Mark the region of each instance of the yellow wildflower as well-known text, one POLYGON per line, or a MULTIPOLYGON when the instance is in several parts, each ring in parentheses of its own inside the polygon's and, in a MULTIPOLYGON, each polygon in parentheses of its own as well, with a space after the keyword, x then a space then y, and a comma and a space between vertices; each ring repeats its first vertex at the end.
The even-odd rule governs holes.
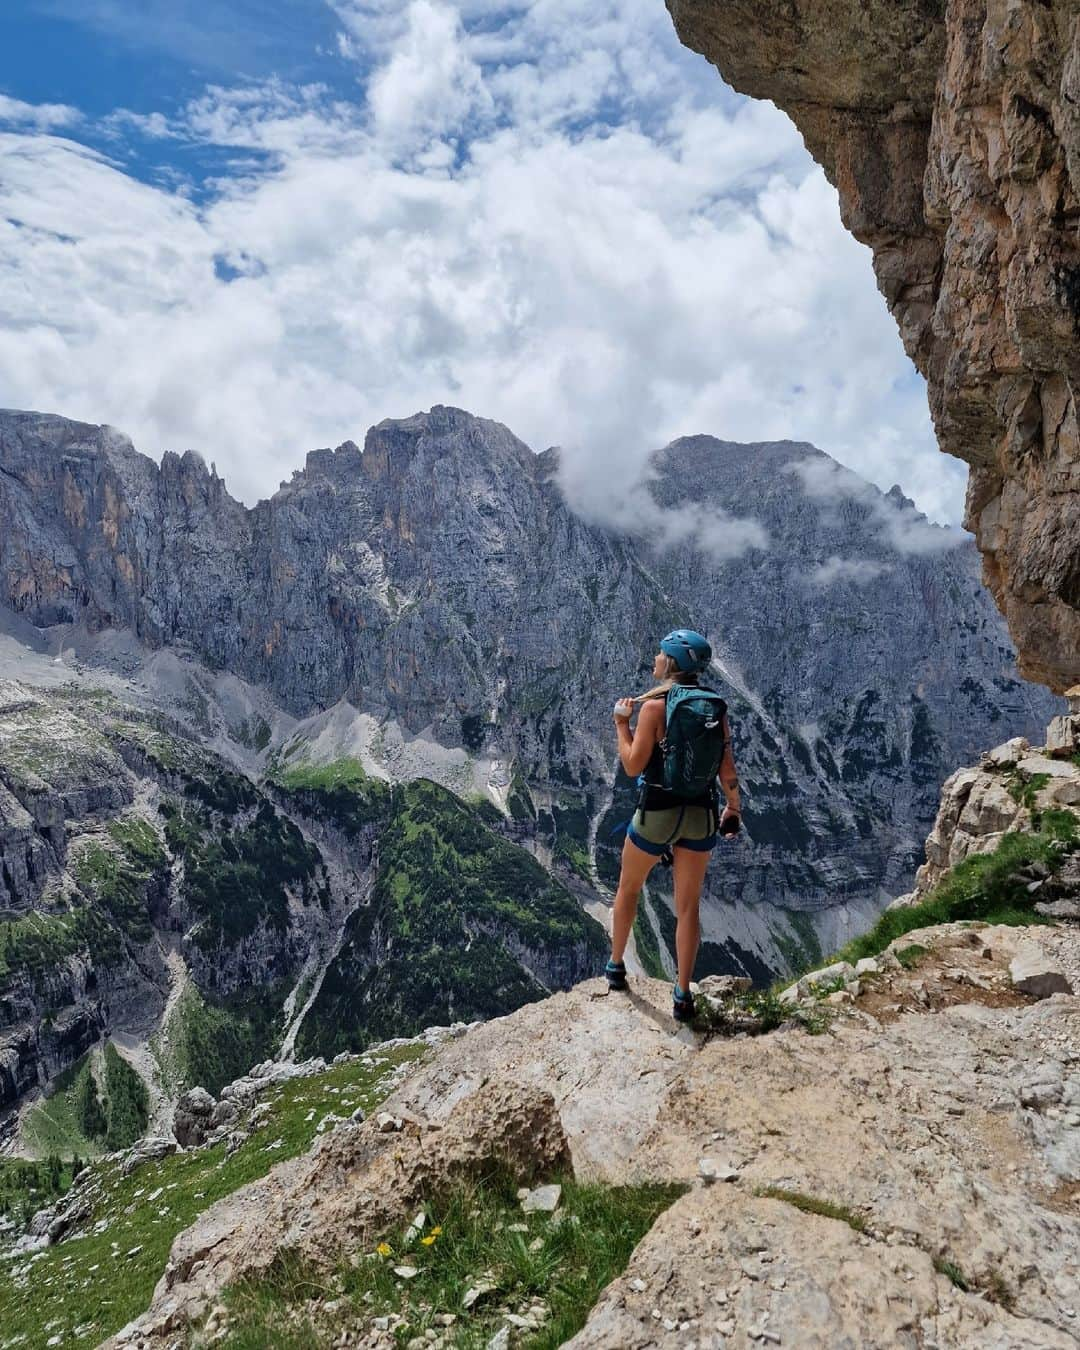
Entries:
POLYGON ((436 1234, 432 1233, 432 1234, 421 1239, 421 1244, 429 1248, 436 1240, 436 1234))
POLYGON ((441 1225, 437 1225, 432 1228, 431 1233, 433 1237, 437 1237, 442 1234, 443 1230, 441 1225))
POLYGON ((392 1253, 392 1249, 389 1244, 384 1241, 379 1244, 376 1249, 377 1254, 382 1257, 389 1257, 392 1253))

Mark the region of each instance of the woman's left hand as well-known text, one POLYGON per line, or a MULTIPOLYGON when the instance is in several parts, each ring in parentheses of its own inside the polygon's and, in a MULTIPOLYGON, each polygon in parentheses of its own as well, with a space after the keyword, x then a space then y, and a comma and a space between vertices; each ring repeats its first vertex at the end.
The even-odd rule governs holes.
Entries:
POLYGON ((614 704, 613 717, 617 725, 620 721, 624 721, 628 723, 634 709, 634 705, 632 699, 626 698, 621 698, 614 704))

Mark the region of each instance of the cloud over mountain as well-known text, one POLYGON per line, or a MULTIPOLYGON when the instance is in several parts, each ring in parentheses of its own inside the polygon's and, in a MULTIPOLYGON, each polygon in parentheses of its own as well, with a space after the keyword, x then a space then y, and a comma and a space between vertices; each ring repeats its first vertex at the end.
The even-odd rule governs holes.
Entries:
POLYGON ((708 66, 678 47, 663 8, 644 1, 533 0, 492 11, 476 0, 362 4, 340 0, 334 82, 297 85, 286 78, 212 86, 177 110, 115 115, 88 128, 35 118, 0 138, 0 401, 125 425, 148 450, 199 446, 249 500, 272 491, 304 444, 339 442, 372 422, 441 401, 467 405, 515 426, 535 448, 557 443, 587 505, 605 502, 611 480, 641 481, 651 449, 691 430, 738 439, 810 438, 884 487, 897 479, 931 515, 957 518, 963 477, 935 451, 923 394, 874 285, 867 254, 841 229, 835 195, 780 112, 727 92, 708 66), (134 149, 162 158, 159 172, 133 172, 134 149))

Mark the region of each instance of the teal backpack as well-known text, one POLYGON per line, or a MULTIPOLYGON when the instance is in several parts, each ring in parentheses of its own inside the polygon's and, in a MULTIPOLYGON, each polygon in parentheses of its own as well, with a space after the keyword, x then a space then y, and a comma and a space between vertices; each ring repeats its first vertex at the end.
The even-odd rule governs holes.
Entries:
POLYGON ((723 721, 727 708, 726 702, 718 693, 700 686, 675 684, 666 694, 666 731, 660 744, 662 775, 660 786, 677 797, 691 799, 707 796, 715 789, 715 781, 725 749, 723 721))

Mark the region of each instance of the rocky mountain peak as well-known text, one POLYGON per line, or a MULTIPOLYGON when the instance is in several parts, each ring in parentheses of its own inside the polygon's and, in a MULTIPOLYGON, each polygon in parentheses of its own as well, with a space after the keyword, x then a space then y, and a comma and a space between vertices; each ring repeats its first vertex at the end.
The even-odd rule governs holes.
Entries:
POLYGON ((335 448, 320 448, 307 453, 304 469, 295 471, 291 483, 283 486, 293 487, 299 480, 322 481, 332 484, 355 483, 361 471, 363 453, 353 440, 347 440, 335 448))
POLYGON ((388 419, 371 428, 365 440, 364 473, 373 480, 395 482, 408 477, 436 476, 447 473, 469 476, 493 473, 499 476, 524 472, 531 478, 535 475, 535 457, 530 449, 501 424, 454 407, 436 405, 427 413, 419 413, 406 419, 388 419))

